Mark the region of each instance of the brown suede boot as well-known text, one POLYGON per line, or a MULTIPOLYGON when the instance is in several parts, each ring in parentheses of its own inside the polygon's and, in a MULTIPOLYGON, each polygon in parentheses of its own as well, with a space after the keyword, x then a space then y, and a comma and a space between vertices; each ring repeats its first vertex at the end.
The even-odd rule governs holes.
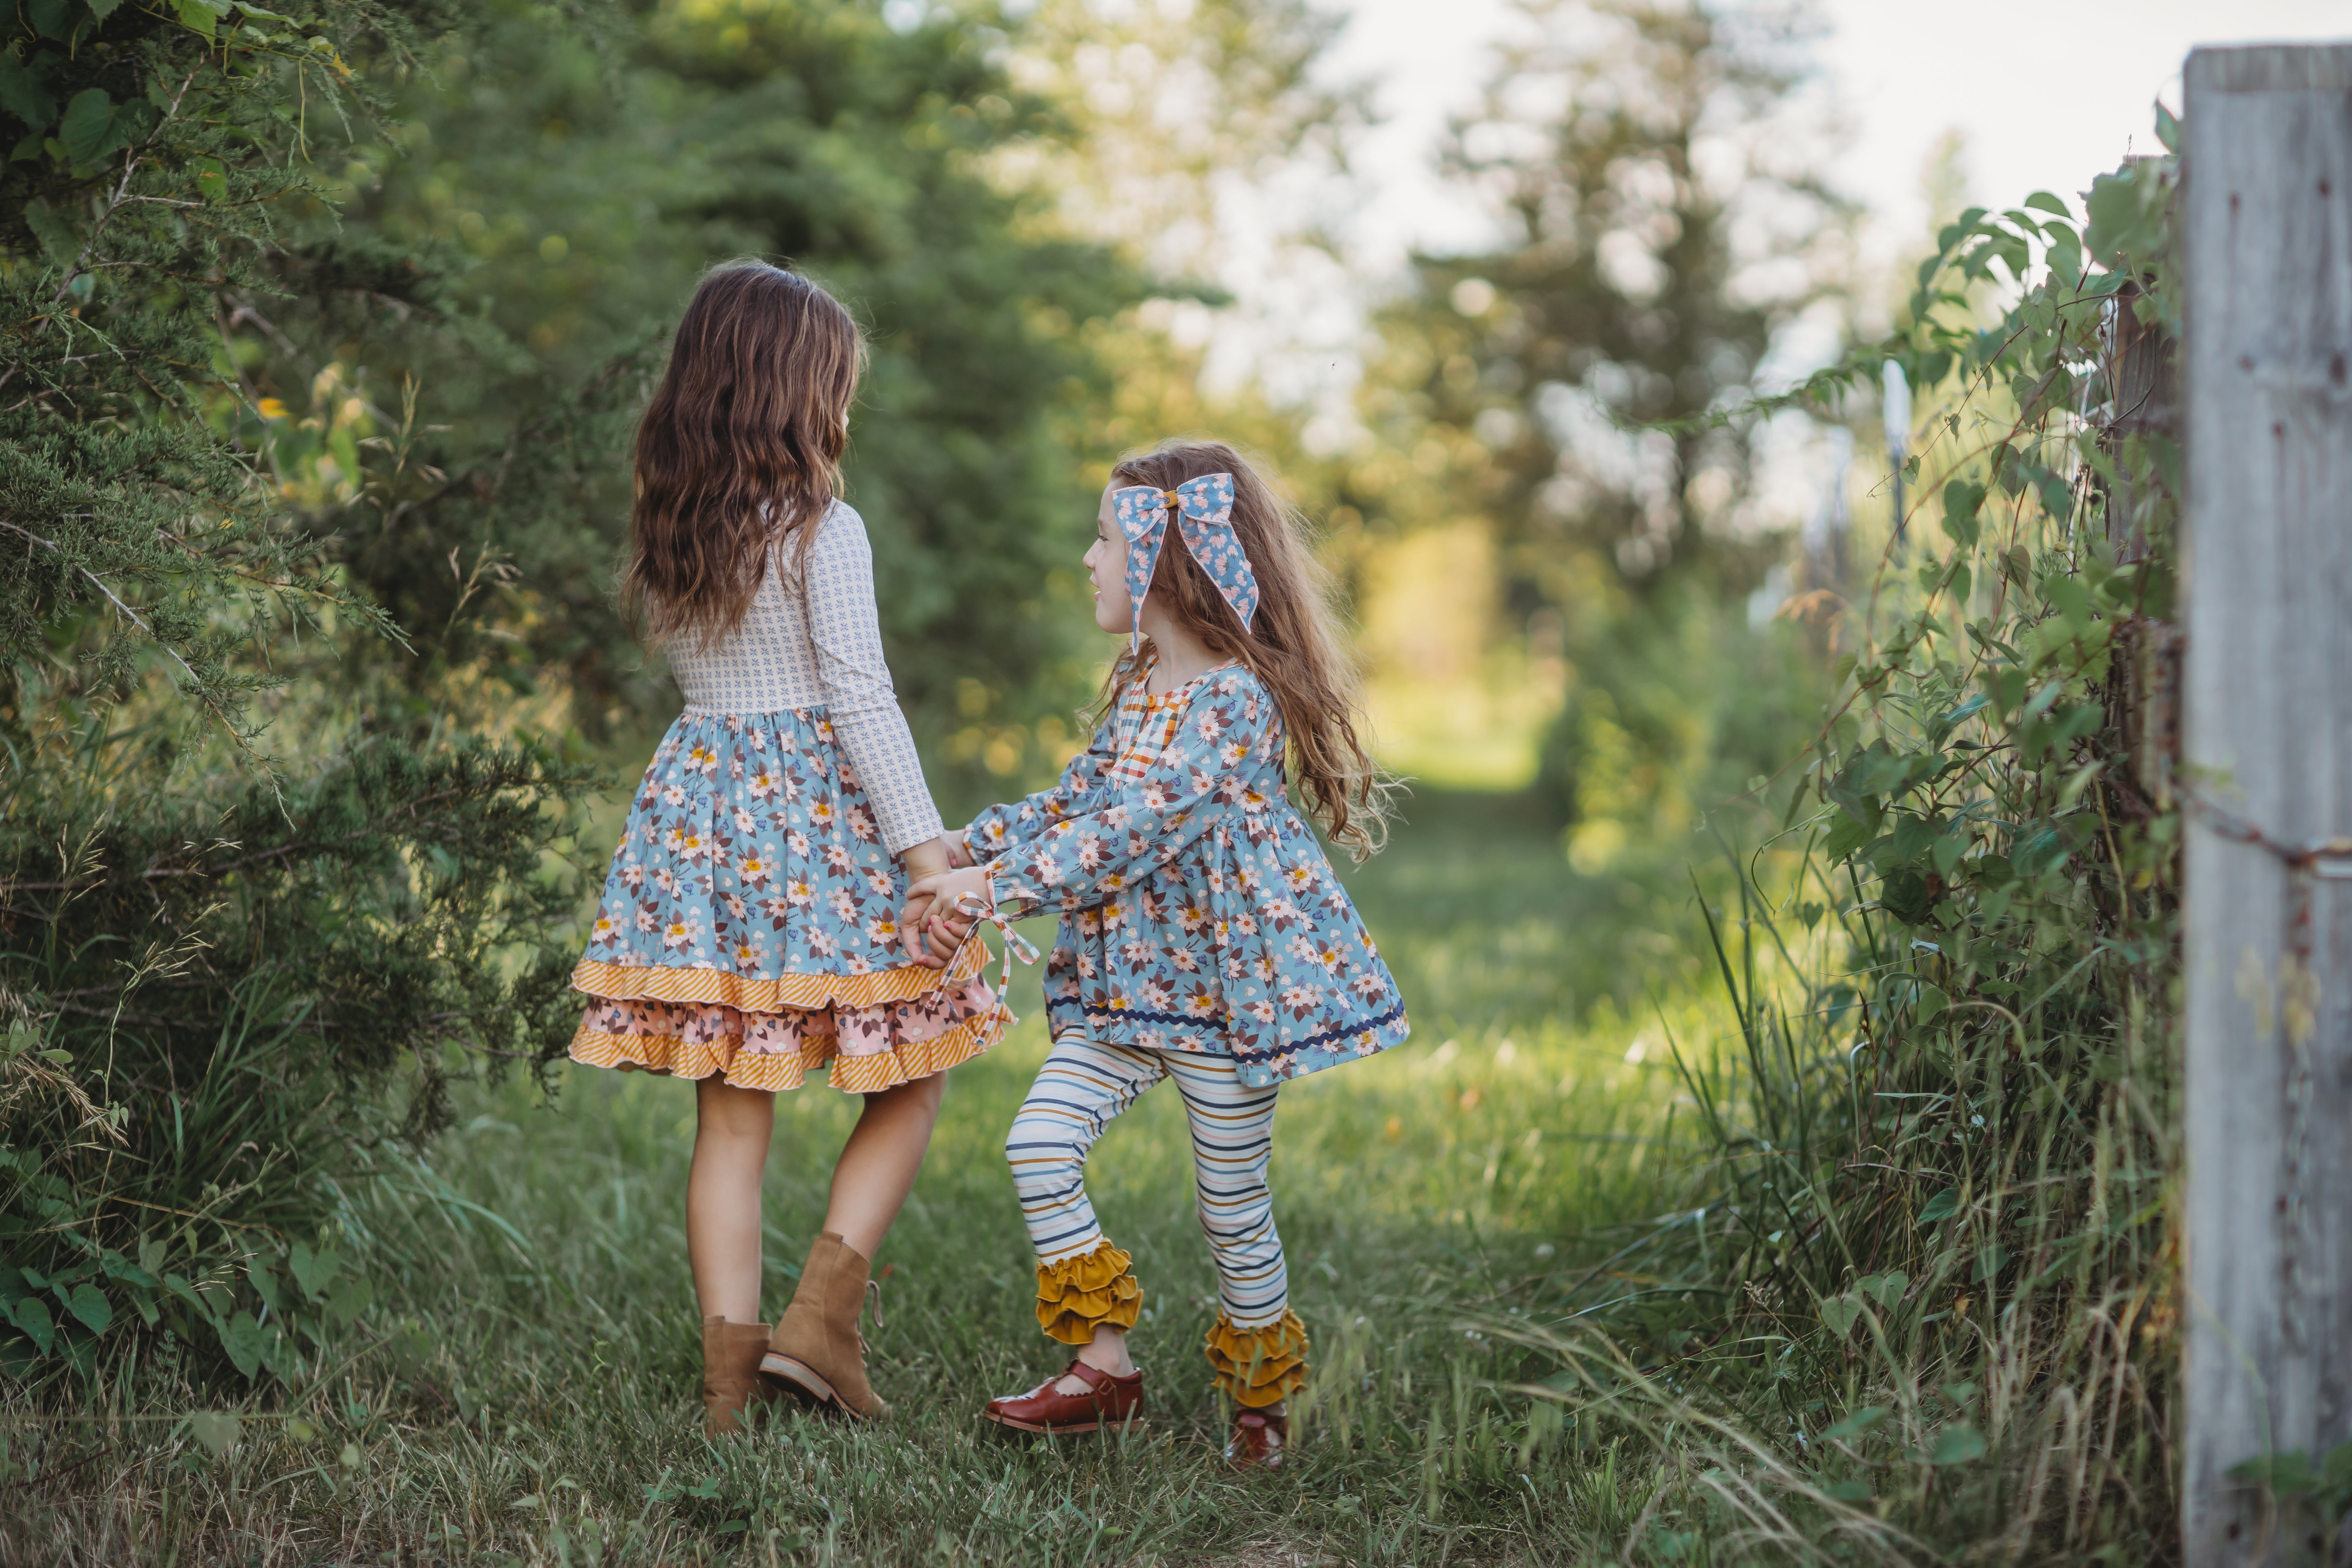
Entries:
POLYGON ((731 1323, 722 1317, 702 1318, 703 1373, 702 1393, 707 1413, 706 1436, 716 1437, 743 1431, 742 1415, 748 1405, 755 1400, 764 1403, 774 1395, 758 1375, 760 1361, 768 1342, 769 1325, 731 1323))
POLYGON ((868 1289, 869 1260, 847 1247, 837 1233, 824 1232, 813 1245, 791 1303, 758 1366, 762 1376, 780 1388, 822 1406, 835 1406, 863 1419, 886 1415, 887 1407, 871 1393, 866 1374, 858 1320, 868 1289))

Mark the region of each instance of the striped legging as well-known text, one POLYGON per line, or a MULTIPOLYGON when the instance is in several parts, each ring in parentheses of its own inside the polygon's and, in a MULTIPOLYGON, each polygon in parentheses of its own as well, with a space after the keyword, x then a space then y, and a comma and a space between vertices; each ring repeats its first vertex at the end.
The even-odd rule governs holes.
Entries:
POLYGON ((1070 1037, 1055 1042, 1007 1134, 1006 1152, 1033 1244, 1043 1266, 1087 1254, 1105 1240, 1082 1181, 1087 1152, 1110 1121, 1160 1079, 1172 1078, 1186 1107, 1194 1157, 1197 1208, 1213 1258, 1224 1316, 1237 1329, 1260 1328, 1279 1321, 1288 1306, 1286 1268, 1266 1182, 1276 1089, 1244 1087, 1232 1058, 1125 1047, 1070 1037))

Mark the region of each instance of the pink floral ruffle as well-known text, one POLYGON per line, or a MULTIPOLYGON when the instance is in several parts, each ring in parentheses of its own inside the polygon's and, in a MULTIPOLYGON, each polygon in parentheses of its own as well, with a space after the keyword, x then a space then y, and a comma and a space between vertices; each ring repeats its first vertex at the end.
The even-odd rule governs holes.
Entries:
POLYGON ((723 1004, 592 997, 571 1048, 572 1058, 592 1065, 661 1072, 696 1079, 718 1074, 733 1086, 772 1090, 797 1089, 809 1070, 828 1066, 834 1088, 866 1094, 947 1069, 989 1047, 1012 1020, 986 982, 975 978, 904 1000, 858 1006, 837 1004, 822 1008, 751 1012, 723 1004))

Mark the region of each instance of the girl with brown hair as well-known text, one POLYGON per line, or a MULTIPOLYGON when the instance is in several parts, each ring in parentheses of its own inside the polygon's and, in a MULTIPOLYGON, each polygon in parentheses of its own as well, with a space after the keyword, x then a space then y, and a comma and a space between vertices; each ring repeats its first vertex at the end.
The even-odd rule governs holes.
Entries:
POLYGON ((992 1045, 1010 1018, 982 975, 982 945, 959 945, 941 966, 912 963, 893 918, 909 880, 946 871, 949 850, 884 659, 863 521, 835 495, 864 341, 845 309, 804 277, 749 262, 713 270, 689 302, 635 443, 636 492, 625 588, 687 698, 646 773, 607 877, 590 943, 571 984, 592 998, 569 1053, 575 1061, 696 1079, 698 1125, 687 1196, 688 1253, 702 1319, 707 1429, 732 1433, 750 1400, 776 1390, 865 1417, 880 1412, 865 1373, 857 1325, 873 1256, 920 1170, 948 1068, 992 1045), (814 1067, 866 1104, 835 1166, 824 1231, 811 1247, 791 1304, 772 1332, 761 1318, 761 1187, 777 1091, 796 1089, 814 1067))
POLYGON ((1040 1327, 1076 1351, 1065 1373, 987 1405, 986 1419, 1018 1432, 1085 1432, 1133 1421, 1143 1384, 1125 1345, 1142 1302, 1129 1256, 1104 1237, 1082 1185, 1086 1155, 1110 1121, 1158 1081, 1173 1079, 1185 1104, 1195 1153, 1197 1206, 1220 1280, 1220 1310, 1205 1345, 1217 1384, 1236 1407, 1226 1458, 1240 1467, 1279 1465, 1286 1435, 1286 1398, 1307 1377, 1307 1334, 1288 1301, 1286 1267, 1265 1183, 1279 1082, 1381 1051, 1405 1039, 1409 1028, 1395 985, 1306 819, 1362 856, 1379 846, 1381 785, 1359 735, 1352 682, 1299 521, 1237 452, 1217 442, 1171 443, 1116 465, 1087 557, 1100 629, 1130 638, 1105 686, 1100 729, 1055 788, 984 812, 949 842, 959 869, 916 882, 901 924, 924 931, 931 963, 951 963, 979 917, 1000 921, 1051 908, 1063 916, 1045 981, 1052 1047, 1005 1145, 1036 1254, 1040 1327))

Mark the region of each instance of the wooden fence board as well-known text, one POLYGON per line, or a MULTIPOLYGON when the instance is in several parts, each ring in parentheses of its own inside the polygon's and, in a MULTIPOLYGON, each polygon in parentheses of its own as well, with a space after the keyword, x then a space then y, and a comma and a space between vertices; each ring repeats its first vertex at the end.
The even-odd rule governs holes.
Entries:
MULTIPOLYGON (((2288 847, 2352 833, 2352 45, 2198 50, 2185 68, 2183 387, 2186 436, 2184 778, 2191 791, 2288 847)), ((2302 1531, 2281 1540, 2256 1493, 2226 1479, 2230 1468, 2266 1451, 2320 1453, 2352 1437, 2352 882, 2294 871, 2277 850, 2231 839, 2214 813, 2191 813, 2186 867, 2186 1225, 2184 1530, 2190 1565, 2299 1561, 2313 1544, 2302 1531)))

